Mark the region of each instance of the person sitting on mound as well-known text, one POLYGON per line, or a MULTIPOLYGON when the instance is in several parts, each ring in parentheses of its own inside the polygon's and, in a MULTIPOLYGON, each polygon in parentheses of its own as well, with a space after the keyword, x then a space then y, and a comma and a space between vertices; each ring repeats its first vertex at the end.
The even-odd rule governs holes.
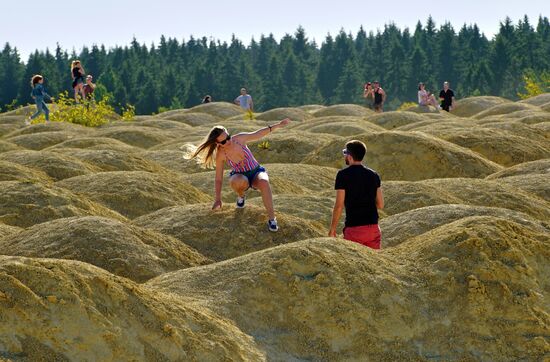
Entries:
POLYGON ((291 120, 287 118, 279 122, 250 133, 241 133, 231 136, 223 126, 214 126, 206 138, 197 148, 192 157, 196 157, 200 155, 205 166, 210 167, 215 166, 215 200, 212 210, 222 209, 221 193, 223 181, 224 162, 228 164, 232 170, 229 174, 229 184, 237 194, 236 208, 241 208, 245 207, 245 192, 251 187, 261 192, 263 201, 268 214, 268 230, 274 232, 278 231, 278 227, 274 212, 272 194, 267 171, 256 160, 246 144, 260 139, 277 129, 288 125, 291 120))
POLYGON ((373 170, 363 165, 362 161, 367 151, 366 145, 362 142, 357 140, 352 140, 346 143, 346 148, 342 151, 347 167, 341 170, 337 174, 335 183, 336 197, 329 234, 330 237, 336 237, 336 229, 344 207, 346 211, 345 227, 343 231, 344 239, 359 243, 374 249, 380 249, 381 239, 381 234, 378 222, 378 210, 384 208, 384 200, 381 187, 381 181, 379 175, 373 170))
POLYGON ((418 90, 418 102, 420 106, 427 106, 431 105, 437 109, 438 109, 438 103, 436 100, 434 95, 428 92, 425 88, 425 87, 424 83, 419 83, 418 90))

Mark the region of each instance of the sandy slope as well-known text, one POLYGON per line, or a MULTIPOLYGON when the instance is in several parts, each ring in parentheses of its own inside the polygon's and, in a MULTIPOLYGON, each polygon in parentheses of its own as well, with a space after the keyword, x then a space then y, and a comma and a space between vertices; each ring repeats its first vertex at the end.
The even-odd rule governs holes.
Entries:
POLYGON ((256 120, 247 120, 237 105, 220 102, 138 118, 133 122, 113 122, 96 129, 59 123, 23 126, 24 117, 33 107, 0 115, 0 361, 70 360, 135 361, 543 361, 550 357, 550 106, 550 95, 544 95, 516 103, 498 97, 476 97, 460 100, 452 114, 413 108, 408 111, 377 114, 358 105, 312 106, 276 109, 256 115, 256 120), (214 174, 186 157, 215 124, 225 125, 231 133, 253 131, 288 116, 295 122, 267 137, 268 144, 250 143, 250 148, 269 172, 280 231, 272 234, 266 228, 267 217, 259 192, 248 191, 246 209, 235 210, 235 194, 224 184, 222 211, 213 212, 214 174), (375 251, 342 239, 326 238, 334 199, 334 177, 343 164, 341 149, 352 137, 367 142, 366 163, 380 173, 387 206, 380 213, 384 249, 375 251))

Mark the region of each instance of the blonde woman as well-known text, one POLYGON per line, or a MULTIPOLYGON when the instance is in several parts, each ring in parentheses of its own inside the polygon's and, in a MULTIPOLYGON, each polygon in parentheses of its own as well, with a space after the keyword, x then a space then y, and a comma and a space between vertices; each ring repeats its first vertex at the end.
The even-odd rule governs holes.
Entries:
POLYGON ((78 95, 80 94, 83 99, 84 97, 83 90, 84 82, 84 78, 85 72, 79 60, 74 60, 71 65, 71 76, 73 80, 72 85, 74 92, 75 101, 78 102, 78 95))
POLYGON ((198 147, 192 157, 200 156, 206 167, 215 167, 215 201, 212 208, 214 210, 221 209, 222 205, 221 194, 223 179, 224 164, 227 163, 232 170, 229 174, 229 184, 237 194, 236 208, 241 208, 245 207, 245 192, 251 187, 261 192, 264 205, 268 215, 268 230, 274 232, 278 231, 278 226, 274 211, 272 193, 267 172, 257 161, 246 144, 261 139, 276 130, 289 124, 291 120, 287 118, 279 122, 249 133, 241 133, 231 136, 223 126, 216 126, 211 129, 207 137, 198 147))

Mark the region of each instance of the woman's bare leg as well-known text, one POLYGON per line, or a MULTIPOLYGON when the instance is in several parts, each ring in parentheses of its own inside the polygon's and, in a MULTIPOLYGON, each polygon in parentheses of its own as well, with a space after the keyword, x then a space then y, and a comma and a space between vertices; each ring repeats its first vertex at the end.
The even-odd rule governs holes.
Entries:
POLYGON ((249 186, 248 179, 246 176, 239 174, 233 174, 235 175, 231 176, 229 180, 231 188, 236 192, 239 197, 244 197, 245 193, 249 186))
POLYGON ((253 188, 260 190, 262 197, 263 202, 268 214, 269 219, 273 220, 275 217, 271 187, 270 186, 268 174, 265 172, 260 172, 255 178, 252 184, 253 188))

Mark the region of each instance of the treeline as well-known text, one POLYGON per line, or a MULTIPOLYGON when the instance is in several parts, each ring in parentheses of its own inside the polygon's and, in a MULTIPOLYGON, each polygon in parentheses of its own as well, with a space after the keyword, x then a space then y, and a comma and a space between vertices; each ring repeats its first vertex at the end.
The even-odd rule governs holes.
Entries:
POLYGON ((99 85, 99 96, 109 95, 115 105, 133 104, 138 114, 151 114, 161 109, 189 107, 199 104, 204 95, 210 94, 215 101, 233 101, 242 86, 247 87, 255 100, 256 110, 260 111, 277 107, 310 104, 362 103, 362 88, 365 81, 379 80, 388 95, 388 108, 397 108, 403 101, 416 101, 417 83, 423 80, 429 90, 439 90, 443 81, 448 80, 459 98, 474 95, 493 95, 516 99, 521 88, 525 71, 539 73, 550 70, 550 24, 547 17, 540 17, 535 27, 526 16, 515 24, 508 18, 501 22, 498 34, 489 40, 475 24, 465 25, 457 31, 449 22, 437 27, 431 16, 424 25, 419 21, 413 32, 407 28, 402 30, 393 24, 386 25, 383 30, 366 33, 362 28, 355 34, 340 32, 335 36, 328 35, 320 46, 307 38, 305 30, 301 27, 292 35, 286 35, 279 42, 271 35, 254 40, 247 46, 234 37, 229 43, 210 40, 205 37, 183 41, 162 36, 158 45, 144 45, 134 39, 129 46, 107 49, 103 46, 84 47, 79 54, 69 54, 58 46, 54 52, 36 50, 24 64, 16 49, 6 43, 0 55, 0 107, 5 108, 31 103, 29 81, 33 74, 45 75, 47 89, 52 94, 71 90, 70 61, 79 58, 87 73, 92 74, 99 85))

